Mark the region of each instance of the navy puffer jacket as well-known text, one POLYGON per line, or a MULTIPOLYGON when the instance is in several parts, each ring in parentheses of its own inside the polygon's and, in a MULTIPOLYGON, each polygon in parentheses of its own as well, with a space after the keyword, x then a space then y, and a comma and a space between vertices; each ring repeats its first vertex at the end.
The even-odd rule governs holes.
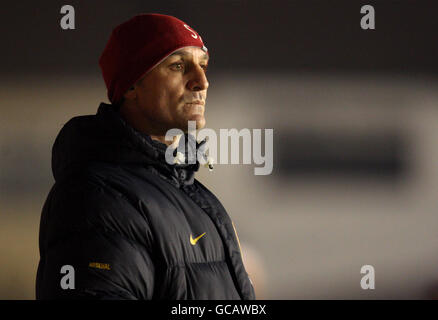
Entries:
POLYGON ((96 115, 74 117, 63 127, 55 141, 52 152, 52 166, 55 182, 43 207, 40 226, 40 260, 37 273, 36 286, 36 299, 255 299, 254 290, 243 264, 238 240, 232 221, 218 199, 193 176, 200 164, 169 164, 164 160, 167 146, 134 129, 126 123, 112 105, 101 103, 96 115), (70 283, 73 272, 61 271, 62 266, 72 266, 74 273, 74 284, 70 283), (62 280, 69 275, 68 287, 62 285, 62 280))

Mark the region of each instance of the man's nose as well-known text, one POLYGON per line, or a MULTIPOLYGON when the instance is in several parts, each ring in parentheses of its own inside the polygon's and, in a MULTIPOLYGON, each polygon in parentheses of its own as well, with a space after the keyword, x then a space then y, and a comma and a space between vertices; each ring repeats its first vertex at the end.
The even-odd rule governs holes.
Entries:
POLYGON ((204 69, 200 66, 197 66, 192 69, 192 71, 190 75, 190 79, 187 84, 189 90, 194 91, 202 91, 207 89, 209 85, 204 69))

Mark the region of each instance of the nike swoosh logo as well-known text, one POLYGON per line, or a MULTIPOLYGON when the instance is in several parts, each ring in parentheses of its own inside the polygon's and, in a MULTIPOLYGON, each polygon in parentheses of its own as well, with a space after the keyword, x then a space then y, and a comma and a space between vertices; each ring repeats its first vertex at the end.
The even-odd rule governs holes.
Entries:
POLYGON ((202 238, 206 233, 205 231, 204 233, 197 237, 198 238, 193 239, 192 235, 190 235, 190 242, 192 245, 196 245, 196 244, 200 238, 202 238))

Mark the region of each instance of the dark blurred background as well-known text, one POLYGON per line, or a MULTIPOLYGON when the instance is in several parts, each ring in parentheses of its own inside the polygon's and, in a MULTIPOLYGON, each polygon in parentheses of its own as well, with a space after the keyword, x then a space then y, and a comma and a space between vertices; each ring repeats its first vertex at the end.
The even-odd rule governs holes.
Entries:
POLYGON ((438 7, 434 1, 401 0, 397 1, 338 1, 264 1, 260 0, 182 1, 142 1, 138 0, 124 1, 57 1, 49 0, 41 3, 8 1, 2 5, 2 73, 13 74, 34 72, 40 73, 99 73, 97 60, 113 28, 118 24, 141 12, 152 12, 174 15, 187 22, 204 37, 212 55, 211 73, 224 72, 246 72, 257 75, 261 72, 299 73, 339 72, 375 74, 437 75, 438 63, 436 56, 438 45, 435 36, 437 24, 435 11, 438 7), (76 30, 64 31, 59 26, 60 8, 65 4, 73 5, 76 15, 76 30), (373 5, 376 11, 376 31, 365 31, 360 28, 361 5, 373 5))
POLYGON ((38 231, 41 208, 54 181, 51 172, 51 148, 58 131, 72 116, 95 113, 100 102, 107 101, 105 87, 97 61, 113 28, 138 13, 152 12, 173 15, 183 20, 200 33, 211 54, 209 73, 210 90, 206 108, 207 128, 274 128, 274 171, 270 176, 254 176, 253 165, 219 165, 212 173, 202 169, 198 176, 221 200, 235 222, 245 253, 247 267, 254 280, 258 297, 269 299, 420 299, 437 297, 438 267, 437 205, 438 176, 436 142, 438 138, 438 81, 436 1, 242 1, 67 1, 48 1, 39 3, 6 1, 1 4, 0 98, 0 299, 34 299, 34 284, 38 259, 38 231), (360 268, 366 264, 374 265, 376 273, 376 290, 362 290, 360 268), (362 30, 360 8, 365 4, 375 6, 375 30, 362 30), (75 30, 62 30, 60 8, 67 3, 75 8, 75 30))

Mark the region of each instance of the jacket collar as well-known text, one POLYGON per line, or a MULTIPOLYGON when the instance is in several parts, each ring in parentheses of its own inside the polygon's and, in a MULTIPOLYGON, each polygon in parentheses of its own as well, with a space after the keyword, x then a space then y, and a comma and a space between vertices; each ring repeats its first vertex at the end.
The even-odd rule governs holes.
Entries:
MULTIPOLYGON (((185 162, 168 164, 165 156, 168 146, 135 129, 124 120, 113 105, 101 103, 97 111, 96 115, 75 117, 66 123, 56 138, 52 151, 52 169, 56 180, 83 167, 92 162, 105 162, 123 164, 133 164, 144 165, 177 187, 193 184, 195 174, 199 169, 200 165, 197 159, 195 163, 188 163, 189 154, 196 154, 194 148, 199 149, 206 141, 197 142, 193 136, 186 133, 179 143, 185 143, 185 162)), ((176 148, 172 153, 176 155, 176 148)))

